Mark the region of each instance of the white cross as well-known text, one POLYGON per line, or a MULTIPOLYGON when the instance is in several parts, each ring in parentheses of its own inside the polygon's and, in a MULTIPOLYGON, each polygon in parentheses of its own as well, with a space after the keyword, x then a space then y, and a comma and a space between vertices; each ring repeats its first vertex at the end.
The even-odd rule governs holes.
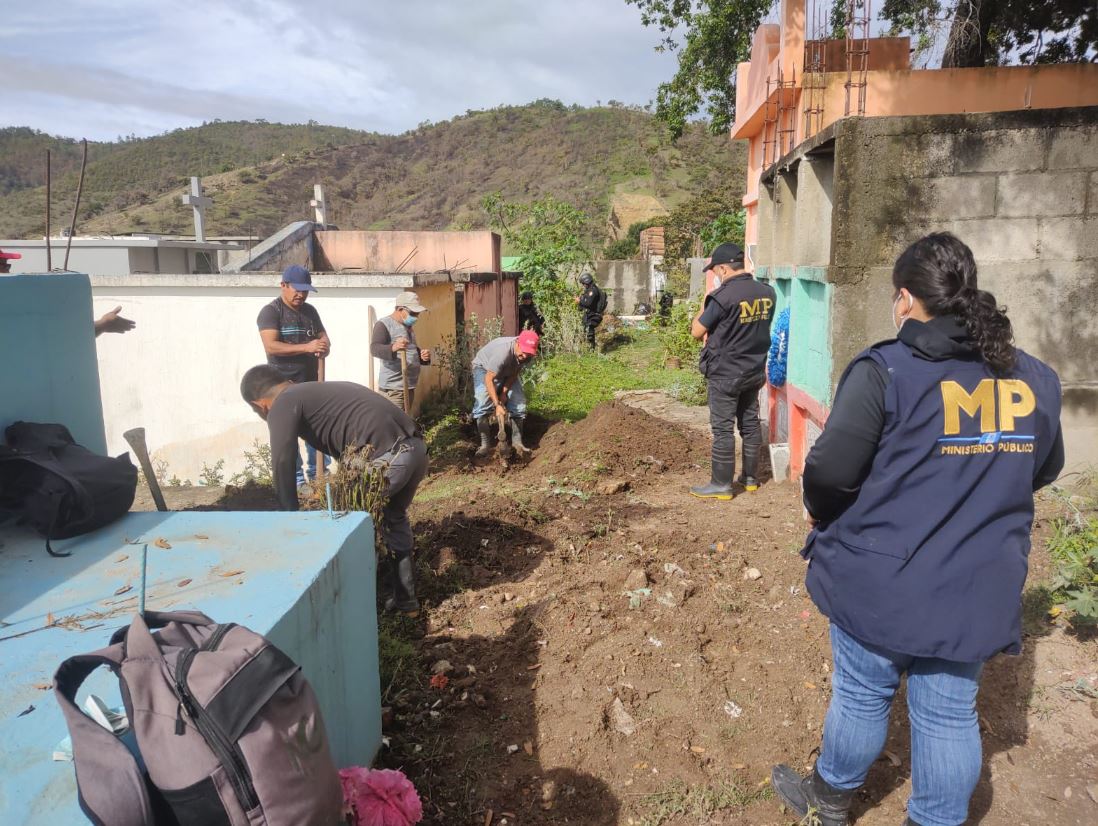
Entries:
POLYGON ((213 202, 211 198, 203 196, 200 177, 191 177, 191 192, 182 196, 182 203, 193 208, 196 241, 205 242, 204 214, 207 207, 211 206, 213 202))
POLYGON ((314 198, 309 202, 315 211, 315 222, 322 228, 327 228, 327 209, 328 205, 324 197, 322 185, 316 184, 314 187, 314 198))

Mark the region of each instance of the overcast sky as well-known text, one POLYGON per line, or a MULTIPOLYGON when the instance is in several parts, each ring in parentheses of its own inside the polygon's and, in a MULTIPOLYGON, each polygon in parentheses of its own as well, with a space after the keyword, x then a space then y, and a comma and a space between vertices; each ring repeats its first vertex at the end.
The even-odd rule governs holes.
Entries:
POLYGON ((660 33, 642 26, 636 7, 619 0, 54 0, 33 3, 4 0, 0 28, 0 125, 25 125, 58 135, 104 140, 130 134, 145 136, 218 118, 322 123, 397 133, 426 120, 441 120, 467 111, 547 97, 584 104, 612 100, 644 104, 653 98, 657 84, 674 74, 674 56, 653 52, 660 33))

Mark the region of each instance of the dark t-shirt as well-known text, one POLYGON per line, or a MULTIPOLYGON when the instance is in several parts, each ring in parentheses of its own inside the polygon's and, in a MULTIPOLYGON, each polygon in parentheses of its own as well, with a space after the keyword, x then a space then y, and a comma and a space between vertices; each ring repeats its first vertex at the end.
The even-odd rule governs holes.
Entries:
POLYGON ((374 457, 385 454, 401 441, 416 434, 417 426, 413 420, 386 398, 360 385, 349 382, 311 382, 291 385, 281 392, 272 405, 267 420, 270 433, 271 458, 276 492, 283 510, 296 510, 298 506, 295 482, 299 437, 325 455, 339 457, 348 446, 372 446, 374 457))
MULTIPOLYGON (((259 331, 270 329, 278 331, 278 341, 290 344, 301 344, 317 338, 325 331, 318 312, 312 305, 305 303, 299 311, 289 306, 280 297, 261 308, 257 321, 259 331)), ((286 378, 296 383, 316 381, 318 376, 318 359, 312 353, 288 356, 268 355, 268 364, 277 367, 286 378)))

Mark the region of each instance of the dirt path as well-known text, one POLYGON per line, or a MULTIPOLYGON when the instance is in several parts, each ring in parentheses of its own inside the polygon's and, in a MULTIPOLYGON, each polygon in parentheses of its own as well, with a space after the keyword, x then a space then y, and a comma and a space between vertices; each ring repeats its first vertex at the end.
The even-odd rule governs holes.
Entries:
MULTIPOLYGON (((687 496, 687 486, 702 477, 708 442, 632 408, 612 403, 577 424, 550 426, 529 466, 508 471, 458 464, 429 477, 414 505, 425 616, 400 630, 417 639, 417 658, 388 691, 393 712, 382 762, 405 768, 420 789, 430 824, 788 824, 764 782, 774 761, 810 765, 830 693, 827 626, 803 591, 800 507, 793 485, 770 483, 729 503, 702 503, 687 496)), ((970 822, 992 824, 1097 823, 1098 702, 1072 686, 1094 686, 1097 650, 1038 619, 1021 657, 996 659, 988 668, 980 698, 986 765, 970 822)), ((906 712, 898 703, 885 757, 875 765, 857 805, 859 825, 900 824, 910 775, 906 712)), ((1034 551, 1038 575, 1045 565, 1034 551)))

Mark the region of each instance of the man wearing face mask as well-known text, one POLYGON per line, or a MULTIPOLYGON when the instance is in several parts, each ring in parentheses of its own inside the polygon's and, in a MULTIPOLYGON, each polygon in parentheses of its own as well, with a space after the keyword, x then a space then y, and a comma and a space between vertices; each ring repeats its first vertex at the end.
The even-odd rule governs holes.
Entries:
POLYGON ((735 468, 735 428, 738 424, 743 444, 743 471, 740 481, 749 492, 758 488, 758 465, 762 442, 758 410, 758 393, 765 382, 765 364, 770 345, 770 331, 776 292, 768 285, 755 280, 744 268, 744 250, 734 243, 724 243, 715 248, 705 269, 720 278, 721 284, 707 296, 702 310, 693 321, 691 332, 695 339, 705 340, 700 359, 700 370, 706 378, 713 441, 711 481, 690 491, 695 497, 728 500, 733 498, 732 484, 735 468))
POLYGON ((403 407, 403 379, 400 353, 403 349, 407 354, 408 405, 412 405, 421 367, 431 365, 431 350, 418 348, 413 327, 421 313, 427 309, 420 301, 416 293, 408 291, 397 295, 393 313, 378 320, 373 329, 371 340, 371 354, 380 360, 382 365, 378 381, 378 390, 398 407, 403 407))

